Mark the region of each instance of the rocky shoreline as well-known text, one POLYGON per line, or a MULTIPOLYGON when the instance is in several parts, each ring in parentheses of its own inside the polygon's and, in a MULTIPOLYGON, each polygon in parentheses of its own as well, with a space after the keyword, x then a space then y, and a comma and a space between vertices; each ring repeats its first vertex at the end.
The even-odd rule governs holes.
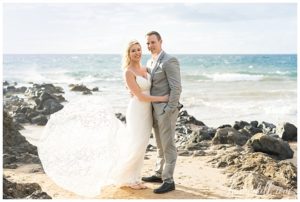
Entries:
MULTIPOLYGON (((207 126, 201 121, 192 116, 183 108, 180 112, 177 120, 175 140, 179 156, 192 156, 196 158, 203 156, 209 157, 208 163, 214 168, 224 168, 224 174, 229 178, 225 185, 232 189, 237 190, 251 190, 260 195, 265 195, 269 194, 283 197, 288 192, 297 194, 297 163, 289 161, 294 157, 295 153, 289 144, 297 142, 297 127, 290 123, 282 123, 278 125, 265 122, 251 121, 250 123, 243 121, 237 121, 232 125, 223 125, 216 128, 207 126)), ((40 164, 36 147, 28 142, 25 137, 21 135, 19 131, 23 128, 22 124, 30 124, 43 126, 46 125, 50 115, 62 109, 67 100, 63 96, 64 92, 63 88, 50 84, 32 84, 32 87, 17 87, 16 83, 9 84, 6 80, 3 85, 3 169, 15 169, 24 164, 40 164)), ((51 198, 47 193, 43 192, 38 184, 18 184, 9 181, 9 176, 3 175, 3 198, 51 198)), ((72 85, 68 86, 70 91, 76 91, 83 96, 91 95, 94 91, 98 91, 98 88, 90 89, 83 85, 72 85)), ((126 124, 126 117, 119 112, 116 117, 126 124)), ((149 143, 147 151, 155 151, 157 148, 149 143)))

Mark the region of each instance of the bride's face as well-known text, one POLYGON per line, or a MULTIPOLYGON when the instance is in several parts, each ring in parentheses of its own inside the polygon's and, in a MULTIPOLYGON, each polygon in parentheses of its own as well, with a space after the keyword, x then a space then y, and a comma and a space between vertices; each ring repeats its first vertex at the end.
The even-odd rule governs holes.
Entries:
POLYGON ((141 60, 142 53, 141 46, 139 44, 135 44, 130 48, 129 52, 129 56, 131 61, 138 62, 141 60))

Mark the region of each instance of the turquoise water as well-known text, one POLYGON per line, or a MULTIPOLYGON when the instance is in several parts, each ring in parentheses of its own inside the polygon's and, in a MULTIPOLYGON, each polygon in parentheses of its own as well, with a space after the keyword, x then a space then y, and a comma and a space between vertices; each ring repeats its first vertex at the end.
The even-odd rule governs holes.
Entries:
MULTIPOLYGON (((288 121, 296 124, 297 118, 297 55, 175 55, 179 60, 181 65, 182 83, 183 89, 181 101, 191 114, 205 123, 210 126, 215 126, 227 123, 231 124, 236 120, 244 120, 249 121, 254 120, 271 122, 276 123, 283 121, 288 121)), ((124 86, 122 75, 120 55, 4 55, 3 76, 3 80, 15 81, 22 85, 28 85, 28 82, 44 83, 53 83, 64 86, 66 89, 68 84, 75 83, 82 83, 90 87, 98 86, 100 90, 99 95, 107 95, 116 110, 125 113, 125 111, 129 96, 124 86)), ((141 64, 145 64, 150 55, 145 55, 141 64)))

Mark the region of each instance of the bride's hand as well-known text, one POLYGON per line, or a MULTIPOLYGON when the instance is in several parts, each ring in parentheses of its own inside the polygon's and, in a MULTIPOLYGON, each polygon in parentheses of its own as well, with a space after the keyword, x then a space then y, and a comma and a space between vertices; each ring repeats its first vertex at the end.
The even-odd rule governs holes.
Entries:
POLYGON ((128 93, 132 98, 134 96, 132 92, 130 91, 128 91, 128 93))
POLYGON ((168 102, 169 100, 169 95, 165 95, 161 97, 163 97, 163 102, 168 102))

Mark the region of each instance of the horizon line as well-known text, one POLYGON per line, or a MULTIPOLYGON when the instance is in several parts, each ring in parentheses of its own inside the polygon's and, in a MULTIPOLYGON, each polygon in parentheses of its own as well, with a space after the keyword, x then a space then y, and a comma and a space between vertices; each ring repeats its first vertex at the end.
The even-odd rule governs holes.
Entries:
MULTIPOLYGON (((182 55, 297 55, 297 53, 176 53, 168 52, 169 54, 182 55)), ((120 53, 2 53, 2 55, 123 55, 120 53)), ((147 54, 141 54, 144 55, 152 55, 149 53, 147 54)))

